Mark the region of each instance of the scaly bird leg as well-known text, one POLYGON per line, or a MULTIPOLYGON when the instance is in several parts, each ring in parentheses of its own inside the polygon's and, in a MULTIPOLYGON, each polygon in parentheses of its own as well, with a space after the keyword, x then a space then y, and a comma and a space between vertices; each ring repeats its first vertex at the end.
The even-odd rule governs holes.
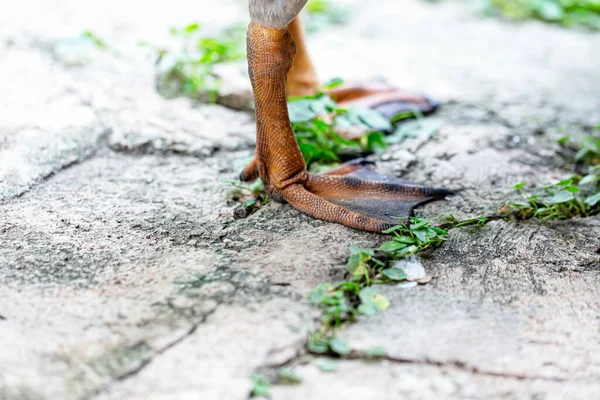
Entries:
MULTIPOLYGON (((249 72, 254 95, 257 126, 257 146, 254 161, 242 172, 242 179, 251 180, 259 175, 274 200, 280 201, 285 200, 298 210, 316 218, 345 225, 357 229, 378 232, 394 224, 396 217, 406 217, 415 205, 448 194, 446 189, 435 189, 409 184, 395 178, 384 177, 364 168, 350 168, 346 170, 337 170, 339 174, 315 175, 308 173, 290 124, 286 101, 286 78, 292 64, 295 48, 291 35, 275 13, 276 20, 261 18, 263 8, 253 10, 253 4, 261 6, 285 5, 284 0, 254 0, 250 2, 252 20, 249 26, 247 40, 249 72)), ((273 18, 274 13, 265 13, 269 18, 273 18)))

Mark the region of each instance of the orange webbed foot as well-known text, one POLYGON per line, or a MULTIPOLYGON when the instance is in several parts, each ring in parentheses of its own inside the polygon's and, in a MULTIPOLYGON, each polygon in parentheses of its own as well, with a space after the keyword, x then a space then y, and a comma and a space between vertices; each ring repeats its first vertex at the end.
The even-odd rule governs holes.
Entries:
POLYGON ((438 102, 422 95, 413 93, 391 86, 384 82, 372 81, 374 82, 345 82, 340 85, 325 91, 328 95, 342 107, 361 107, 370 108, 378 112, 388 119, 394 121, 395 117, 417 112, 423 115, 427 115, 436 111, 441 106, 438 102))
MULTIPOLYGON (((315 218, 337 223, 357 229, 375 232, 380 232, 394 225, 410 216, 416 206, 432 201, 442 199, 453 193, 447 189, 416 185, 404 180, 379 174, 374 169, 372 163, 360 158, 344 164, 334 170, 321 174, 306 173, 306 178, 294 184, 282 189, 268 188, 276 201, 284 200, 300 211, 315 218)), ((252 169, 251 165, 246 169, 252 169)))

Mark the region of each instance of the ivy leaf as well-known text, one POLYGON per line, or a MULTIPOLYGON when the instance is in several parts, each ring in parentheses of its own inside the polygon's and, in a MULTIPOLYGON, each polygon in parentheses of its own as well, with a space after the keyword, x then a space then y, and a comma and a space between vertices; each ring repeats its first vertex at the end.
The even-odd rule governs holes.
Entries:
POLYGON ((382 295, 378 294, 375 290, 370 287, 365 287, 359 292, 359 296, 361 303, 358 308, 358 311, 366 315, 372 315, 379 311, 383 311, 389 307, 390 303, 388 299, 382 295))
POLYGON ((565 16, 564 10, 559 3, 549 0, 543 0, 538 3, 537 11, 541 19, 548 21, 561 21, 565 16))
POLYGON ((348 355, 351 351, 350 345, 349 344, 347 340, 340 338, 335 337, 329 341, 329 346, 333 352, 342 356, 348 355))
POLYGON ((270 386, 268 381, 266 377, 262 375, 258 374, 254 374, 251 378, 253 382, 252 396, 259 397, 268 397, 270 393, 270 386))
POLYGON ((410 229, 414 231, 415 230, 419 229, 426 226, 430 224, 430 222, 426 220, 422 220, 415 218, 411 218, 411 219, 414 223, 410 225, 410 229))
POLYGON ((243 207, 247 207, 245 208, 251 207, 255 205, 256 201, 255 199, 248 199, 243 202, 243 207))
POLYGON ((585 198, 584 202, 592 207, 593 207, 600 202, 600 192, 599 192, 585 198))
POLYGON ((571 186, 566 186, 565 188, 568 192, 575 193, 579 192, 579 188, 577 186, 569 185, 571 186))
POLYGON ((314 100, 310 102, 310 107, 313 112, 317 115, 325 115, 327 114, 337 107, 335 102, 327 95, 322 94, 317 96, 314 100))
POLYGON ((364 258, 363 254, 354 254, 349 257, 347 264, 348 271, 354 276, 361 275, 365 275, 367 271, 366 266, 364 262, 364 258))
POLYGON ((593 174, 589 174, 585 176, 579 181, 580 186, 581 185, 591 184, 600 180, 600 176, 593 174))
POLYGON ((311 101, 307 99, 299 99, 301 100, 289 101, 288 104, 288 111, 290 122, 295 123, 302 122, 306 122, 316 117, 318 115, 311 109, 311 101))
POLYGON ((551 195, 546 198, 546 201, 551 204, 555 204, 564 203, 570 201, 574 199, 574 194, 570 192, 566 191, 559 191, 551 195))
POLYGON ((372 109, 366 108, 354 108, 353 110, 356 114, 358 118, 365 126, 378 131, 382 130, 384 131, 388 131, 392 129, 392 126, 389 120, 384 117, 378 112, 372 109))
POLYGON ((321 152, 318 146, 312 143, 299 143, 299 147, 303 156, 307 163, 310 163, 311 160, 320 158, 319 157, 321 152))
POLYGON ((308 348, 311 352, 319 354, 323 354, 328 352, 329 348, 327 341, 322 339, 315 339, 314 337, 310 337, 308 343, 308 348))
POLYGON ((397 268, 389 268, 381 271, 382 274, 388 278, 392 280, 399 281, 405 280, 407 276, 404 270, 397 268))
POLYGON ((382 346, 379 346, 369 349, 365 352, 367 356, 373 358, 377 358, 386 357, 387 355, 387 350, 382 346))
POLYGON ((405 256, 411 255, 416 253, 419 249, 418 246, 415 245, 411 245, 401 250, 400 251, 401 254, 405 256))
POLYGON ((382 231, 382 233, 387 234, 392 233, 403 228, 403 226, 401 225, 396 225, 392 227, 382 231))
POLYGON ((375 152, 383 150, 387 147, 384 137, 383 133, 379 131, 375 131, 368 134, 361 136, 360 140, 363 148, 370 152, 375 152))
POLYGON ((374 256, 374 249, 370 248, 364 248, 356 246, 350 246, 349 249, 350 253, 353 254, 365 254, 370 256, 374 256))
POLYGON ((302 382, 302 378, 295 374, 293 370, 289 368, 280 368, 277 372, 277 377, 278 375, 279 379, 285 383, 293 384, 297 384, 302 382))
POLYGON ((313 364, 317 366, 321 371, 326 372, 335 372, 338 368, 338 363, 334 361, 329 359, 322 358, 314 361, 313 364))
POLYGON ((342 78, 336 77, 337 78, 333 78, 327 82, 321 85, 323 86, 320 86, 324 89, 332 89, 341 85, 344 84, 344 80, 342 78))
POLYGON ((433 229, 429 228, 424 228, 426 229, 422 229, 414 230, 413 232, 418 239, 423 242, 427 242, 437 237, 437 233, 433 229))
POLYGON ((394 240, 403 243, 409 244, 413 244, 417 241, 415 239, 409 236, 398 236, 394 238, 394 240))
POLYGON ((391 240, 382 244, 379 249, 382 251, 387 252, 393 252, 401 249, 407 246, 407 244, 395 240, 391 240))

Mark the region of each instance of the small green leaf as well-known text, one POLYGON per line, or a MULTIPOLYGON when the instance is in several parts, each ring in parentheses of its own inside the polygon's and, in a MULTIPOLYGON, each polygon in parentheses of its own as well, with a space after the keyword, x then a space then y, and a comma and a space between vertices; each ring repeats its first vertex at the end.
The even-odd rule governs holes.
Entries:
POLYGON ((186 26, 185 28, 185 32, 188 34, 190 34, 200 29, 200 25, 197 23, 193 23, 191 24, 186 26))
POLYGON ((567 186, 572 185, 574 178, 573 174, 555 184, 555 186, 567 186))
POLYGON ((562 144, 563 144, 569 141, 570 140, 570 136, 569 135, 565 135, 557 139, 557 143, 562 144))
POLYGON ((317 115, 311 108, 311 104, 309 100, 301 99, 302 100, 290 101, 288 103, 288 112, 291 123, 300 122, 305 122, 310 120, 316 117, 317 115))
POLYGON ((419 251, 419 249, 416 245, 412 245, 400 250, 400 254, 407 256, 414 254, 419 251))
POLYGON ((365 275, 367 271, 367 268, 365 264, 365 259, 364 254, 352 254, 349 258, 347 264, 347 269, 352 275, 357 276, 365 275))
POLYGON ((430 222, 426 220, 422 220, 415 218, 411 218, 411 219, 414 223, 410 225, 410 229, 413 231, 418 229, 429 225, 431 223, 430 222))
POLYGON ((394 240, 403 243, 409 244, 413 244, 417 241, 413 238, 408 236, 398 236, 394 238, 394 240))
POLYGON ((378 294, 375 290, 370 287, 365 287, 359 292, 359 296, 361 303, 358 308, 359 312, 360 312, 366 315, 372 315, 379 311, 383 311, 389 307, 390 303, 388 299, 382 295, 378 294))
POLYGON ((350 253, 353 254, 365 254, 370 256, 374 256, 374 249, 372 248, 364 248, 356 246, 350 246, 349 249, 350 253))
POLYGON ((366 350, 365 354, 369 357, 374 358, 379 358, 386 357, 387 355, 387 350, 382 346, 379 346, 366 350))
POLYGON ((357 293, 361 290, 361 285, 355 282, 346 282, 348 281, 339 283, 339 287, 347 292, 353 293, 357 293))
POLYGON ((415 112, 411 110, 406 110, 408 111, 403 111, 397 114, 392 117, 391 122, 395 124, 397 122, 407 119, 414 118, 415 116, 415 112))
POLYGON ((327 341, 321 338, 317 339, 314 338, 314 337, 310 337, 308 341, 308 348, 311 352, 319 354, 323 354, 328 352, 329 350, 329 346, 327 341))
POLYGON ((254 199, 248 199, 243 202, 243 206, 247 208, 254 206, 256 204, 256 200, 254 199))
POLYGON ((253 386, 251 394, 252 397, 265 397, 269 396, 270 392, 270 386, 268 380, 265 376, 258 374, 253 374, 251 378, 253 382, 253 386))
POLYGON ((542 0, 537 3, 538 5, 537 11, 541 19, 548 21, 561 21, 565 15, 562 7, 557 3, 551 0, 542 0))
POLYGON ((338 77, 337 78, 333 78, 321 86, 322 89, 332 89, 337 87, 343 84, 344 82, 344 80, 338 77))
POLYGON ((312 101, 310 101, 310 109, 318 116, 325 115, 329 113, 333 109, 337 107, 336 103, 328 96, 323 94, 321 94, 312 101))
POLYGON ((382 233, 387 234, 392 233, 398 230, 403 228, 404 227, 400 225, 396 225, 392 227, 382 231, 382 233))
POLYGON ((566 186, 565 189, 566 190, 572 193, 578 193, 580 191, 578 187, 576 186, 572 186, 566 186))
POLYGON ((342 356, 348 355, 351 351, 350 345, 349 344, 347 340, 340 338, 335 337, 329 341, 329 346, 333 352, 342 356))
POLYGON ((427 242, 437 237, 437 233, 433 229, 429 228, 421 228, 423 229, 418 229, 413 231, 413 232, 418 239, 423 242, 427 242))
POLYGON ((314 361, 313 360, 313 364, 317 366, 321 371, 326 372, 334 372, 338 370, 339 365, 336 361, 329 359, 324 358, 320 358, 314 361))
POLYGON ((593 174, 589 174, 585 176, 579 181, 579 185, 583 185, 592 184, 598 181, 600 181, 600 176, 593 174))
POLYGON ((370 261, 379 266, 384 267, 385 265, 385 263, 381 261, 376 258, 372 258, 370 261))
MULTIPOLYGON (((447 231, 441 228, 437 227, 434 227, 432 228, 438 235, 447 236, 450 234, 447 231)), ((487 218, 483 217, 482 217, 478 220, 481 221, 487 221, 487 218)))
POLYGON ((388 278, 392 280, 399 281, 405 280, 406 278, 406 274, 404 270, 397 268, 389 268, 381 271, 382 274, 388 278))
POLYGON ((389 120, 385 118, 378 112, 372 109, 365 108, 354 109, 360 121, 367 127, 378 131, 380 130, 387 131, 391 130, 392 126, 389 120))
POLYGON ((277 375, 282 382, 284 383, 293 384, 297 384, 302 382, 302 378, 295 374, 293 370, 291 368, 287 368, 283 367, 284 368, 280 368, 277 372, 277 375))
POLYGON ((376 152, 384 150, 387 146, 387 143, 385 142, 383 133, 379 131, 374 131, 360 137, 361 145, 365 150, 371 152, 376 152))
POLYGON ((394 240, 390 240, 392 241, 385 242, 381 245, 379 249, 382 251, 387 252, 393 252, 403 248, 407 246, 407 244, 394 240))
POLYGON ((326 298, 331 295, 331 293, 335 291, 335 286, 330 283, 323 283, 314 287, 309 293, 309 299, 311 303, 315 304, 319 304, 323 303, 326 298))
POLYGON ((513 185, 513 188, 518 190, 523 188, 526 185, 524 184, 526 183, 523 182, 513 185))
POLYGON ((585 198, 584 202, 590 206, 593 207, 600 202, 600 192, 599 192, 585 198))
POLYGON ((570 201, 574 199, 574 197, 573 193, 566 191, 559 191, 551 195, 546 198, 546 201, 551 204, 555 204, 564 203, 570 201))

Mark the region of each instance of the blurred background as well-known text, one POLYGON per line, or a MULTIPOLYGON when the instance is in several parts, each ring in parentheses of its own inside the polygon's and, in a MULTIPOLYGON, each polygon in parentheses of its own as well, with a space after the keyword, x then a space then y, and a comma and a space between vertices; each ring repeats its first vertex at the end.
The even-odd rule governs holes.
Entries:
MULTIPOLYGON (((408 1, 400 4, 393 0, 369 1, 309 0, 304 12, 310 49, 322 81, 337 77, 348 79, 381 77, 403 88, 427 93, 443 101, 459 98, 479 102, 492 95, 500 100, 518 97, 523 86, 535 86, 568 107, 586 107, 591 113, 597 110, 581 98, 596 91, 587 70, 599 50, 596 32, 600 27, 600 2, 593 0, 550 0, 408 1), (596 39, 581 40, 581 31, 593 35, 596 39), (544 24, 550 24, 563 29, 550 29, 544 24)), ((236 61, 243 63, 245 41, 244 32, 248 19, 247 3, 241 0, 209 1, 149 1, 141 5, 135 1, 52 1, 10 1, 1 16, 2 34, 8 45, 31 41, 48 50, 58 60, 69 65, 83 64, 110 54, 115 58, 135 60, 140 73, 156 65, 158 74, 170 73, 170 83, 159 79, 159 88, 168 96, 180 94, 203 97, 202 92, 215 92, 217 87, 213 66, 236 61)), ((225 77, 224 92, 240 91, 245 84, 226 68, 215 76, 225 77)), ((244 65, 237 70, 243 75, 244 65)))

